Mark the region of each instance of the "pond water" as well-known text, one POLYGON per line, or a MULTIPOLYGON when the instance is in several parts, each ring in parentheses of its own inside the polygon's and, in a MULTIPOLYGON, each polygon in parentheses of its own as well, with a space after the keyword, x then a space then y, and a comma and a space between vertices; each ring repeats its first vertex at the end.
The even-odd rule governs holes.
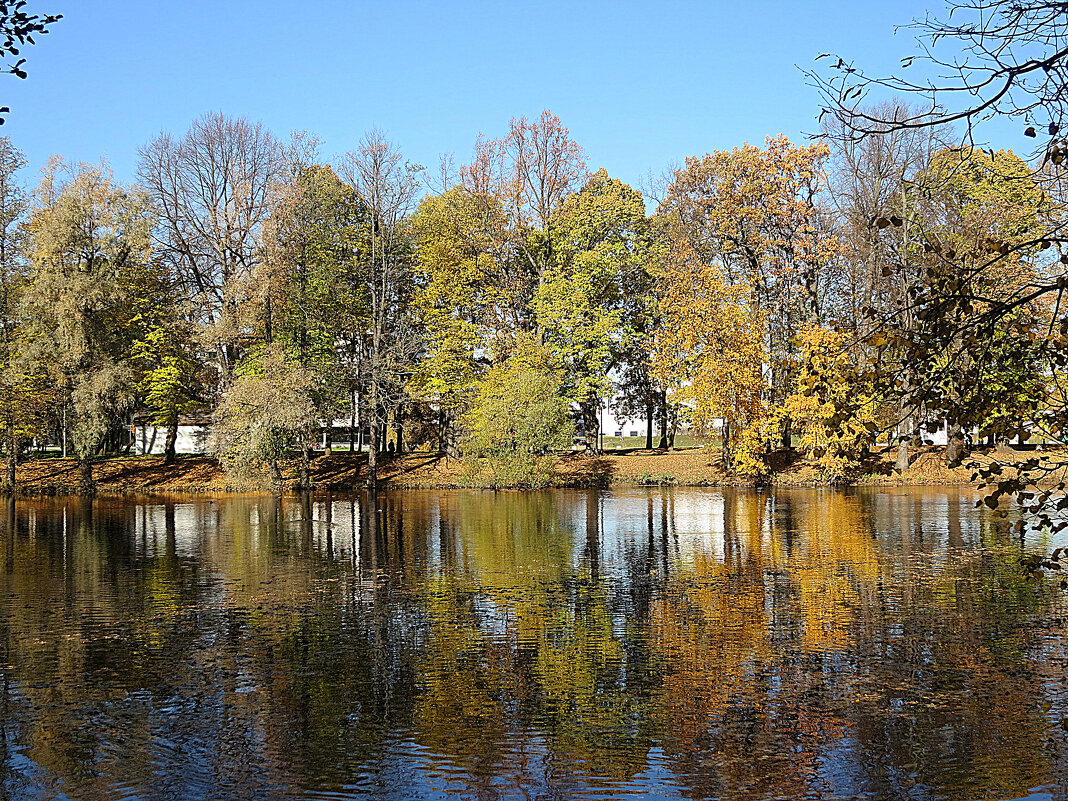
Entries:
POLYGON ((409 491, 361 497, 77 500, 20 500, 6 510, 0 590, 0 799, 399 799, 913 799, 1068 798, 1068 634, 1059 590, 1020 574, 1019 550, 1049 547, 1048 541, 1019 542, 1003 520, 975 507, 975 494, 951 489, 732 491, 657 488, 649 490, 523 493, 409 491))

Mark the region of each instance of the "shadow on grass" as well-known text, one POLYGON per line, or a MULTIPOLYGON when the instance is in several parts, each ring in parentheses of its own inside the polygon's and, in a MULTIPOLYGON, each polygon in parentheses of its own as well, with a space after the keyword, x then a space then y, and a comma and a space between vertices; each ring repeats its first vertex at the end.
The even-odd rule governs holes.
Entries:
POLYGON ((561 458, 559 465, 562 469, 560 477, 560 486, 579 488, 600 489, 609 487, 612 483, 616 471, 616 467, 612 460, 602 457, 573 453, 569 453, 561 458))

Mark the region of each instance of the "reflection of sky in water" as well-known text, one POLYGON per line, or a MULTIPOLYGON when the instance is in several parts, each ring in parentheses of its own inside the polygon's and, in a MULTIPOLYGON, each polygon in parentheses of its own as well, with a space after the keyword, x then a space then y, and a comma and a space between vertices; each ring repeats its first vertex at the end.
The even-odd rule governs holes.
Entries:
MULTIPOLYGON (((0 798, 627 798, 1063 798, 1068 789, 1063 609, 1046 584, 1025 581, 1016 565, 1020 545, 1009 524, 975 508, 976 494, 947 488, 767 491, 652 488, 644 491, 535 493, 413 492, 383 494, 372 504, 350 497, 100 500, 89 510, 77 501, 20 501, 13 533, 4 527, 5 570, 0 574, 0 763, 0 798)), ((1047 547, 1042 537, 1030 534, 1026 548, 1047 547)))

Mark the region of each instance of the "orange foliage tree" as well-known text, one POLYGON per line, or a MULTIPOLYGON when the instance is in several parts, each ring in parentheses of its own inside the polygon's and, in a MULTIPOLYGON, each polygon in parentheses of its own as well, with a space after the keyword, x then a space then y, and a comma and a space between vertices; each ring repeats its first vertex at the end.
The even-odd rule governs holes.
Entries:
MULTIPOLYGON (((795 364, 793 336, 802 325, 820 323, 821 280, 827 266, 837 254, 838 243, 816 202, 827 181, 822 167, 829 151, 823 143, 795 147, 785 136, 769 137, 764 149, 751 145, 689 158, 669 188, 660 212, 667 216, 672 238, 685 241, 703 265, 718 265, 724 281, 749 297, 754 307, 753 315, 762 318, 769 375, 769 402, 778 403, 790 393, 795 364)), ((789 437, 788 421, 783 434, 789 437)))

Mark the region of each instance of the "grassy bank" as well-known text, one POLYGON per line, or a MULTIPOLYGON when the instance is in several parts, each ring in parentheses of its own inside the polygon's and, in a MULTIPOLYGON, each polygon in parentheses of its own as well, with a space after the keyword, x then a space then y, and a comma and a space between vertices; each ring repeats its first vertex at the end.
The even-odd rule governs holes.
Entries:
MULTIPOLYGON (((698 448, 669 451, 635 449, 609 452, 596 458, 576 453, 563 454, 556 463, 556 485, 563 487, 601 487, 655 485, 696 486, 723 486, 747 484, 725 473, 717 454, 698 448)), ((173 465, 164 465, 161 457, 123 457, 98 460, 94 469, 99 492, 106 494, 165 492, 170 493, 218 493, 264 489, 232 481, 213 459, 206 457, 182 457, 173 465)), ((909 471, 899 474, 893 471, 893 453, 889 451, 874 454, 848 477, 845 483, 873 485, 970 484, 971 471, 966 468, 947 469, 941 448, 928 448, 917 454, 909 471)), ((379 468, 382 488, 455 488, 465 486, 463 463, 434 454, 410 454, 385 458, 379 468)), ((80 477, 75 459, 43 458, 28 460, 18 468, 19 491, 25 494, 77 494, 80 477)), ((366 454, 333 453, 319 456, 313 461, 313 479, 318 489, 341 491, 360 489, 366 474, 366 454)), ((828 483, 816 465, 787 453, 773 455, 772 486, 820 486, 828 483)), ((1009 450, 998 454, 1003 459, 1025 458, 1034 452, 1009 450)), ((294 476, 294 465, 288 465, 287 477, 294 476)))

